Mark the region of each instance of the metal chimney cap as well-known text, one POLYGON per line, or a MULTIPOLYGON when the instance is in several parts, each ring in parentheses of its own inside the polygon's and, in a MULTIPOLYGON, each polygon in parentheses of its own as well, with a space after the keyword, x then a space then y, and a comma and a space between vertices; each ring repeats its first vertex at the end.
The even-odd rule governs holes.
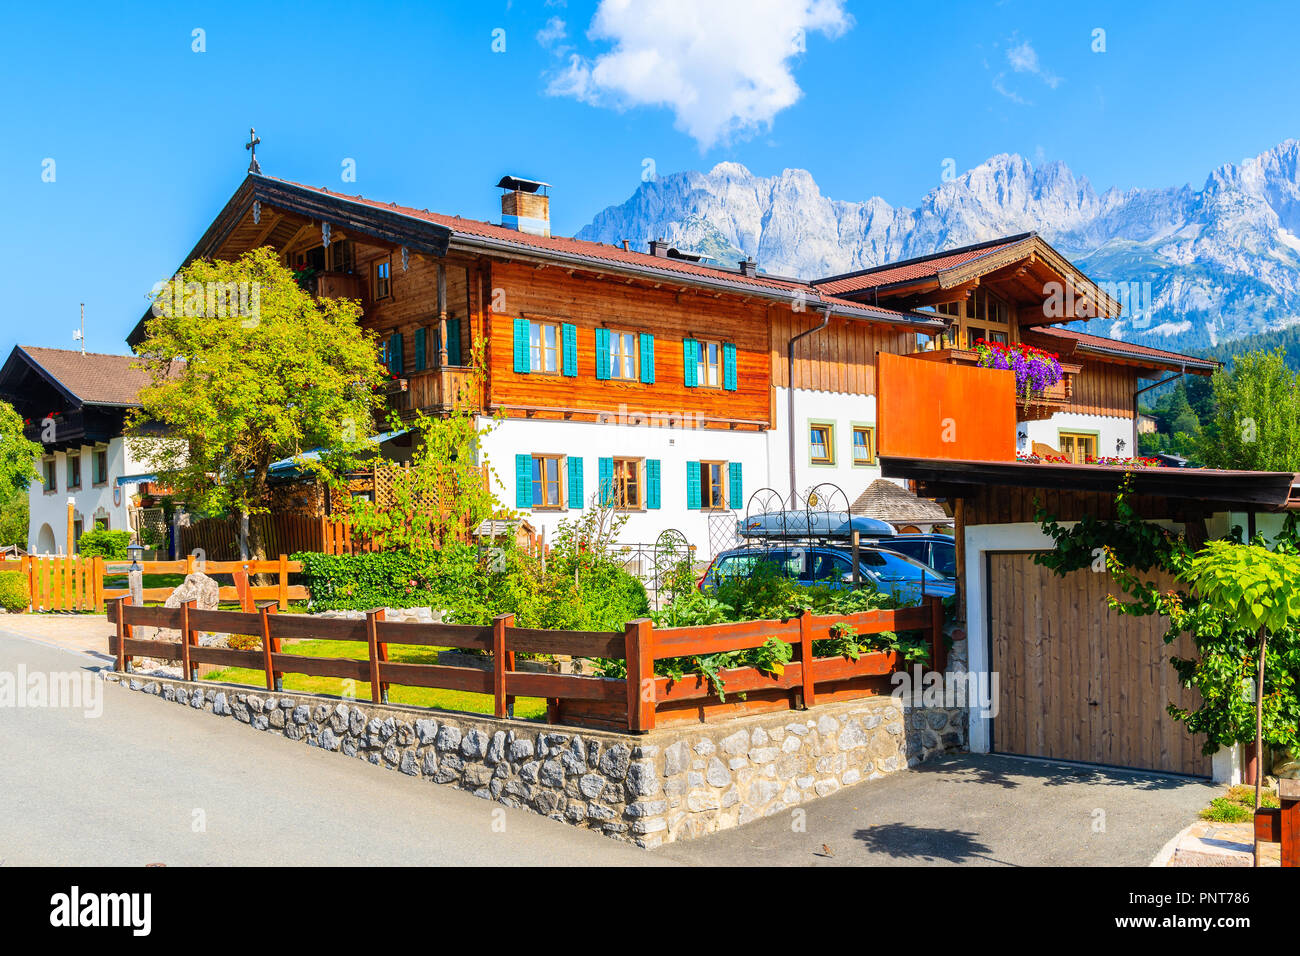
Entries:
POLYGON ((506 175, 496 184, 497 188, 533 193, 550 188, 550 184, 544 182, 531 180, 513 176, 506 175))

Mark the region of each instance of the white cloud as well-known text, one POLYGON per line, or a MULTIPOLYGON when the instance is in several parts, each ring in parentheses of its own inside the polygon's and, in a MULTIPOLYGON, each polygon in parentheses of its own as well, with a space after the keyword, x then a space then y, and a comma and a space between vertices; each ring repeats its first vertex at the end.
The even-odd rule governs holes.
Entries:
POLYGON ((792 73, 792 61, 806 50, 806 34, 814 31, 835 39, 851 28, 853 21, 839 0, 601 0, 587 36, 594 42, 607 42, 612 48, 590 59, 575 54, 550 78, 547 93, 575 98, 591 105, 621 109, 640 106, 664 106, 674 111, 677 127, 695 139, 702 150, 771 125, 776 114, 794 104, 803 95, 792 73))
POLYGON ((1061 83, 1061 78, 1043 68, 1036 52, 1030 42, 1026 40, 1016 43, 1013 35, 1012 41, 1013 45, 1008 48, 1006 56, 1009 64, 1016 73, 1028 73, 1038 77, 1050 88, 1054 89, 1061 83))
MULTIPOLYGON (((1055 89, 1061 83, 1061 78, 1043 67, 1036 52, 1029 40, 1018 40, 1014 33, 1009 40, 1005 55, 1006 61, 1013 72, 1035 76, 1051 89, 1055 89)), ((1032 105, 1031 101, 1006 85, 1007 70, 1002 70, 995 75, 992 83, 994 90, 1004 97, 1020 105, 1032 105)))
POLYGON ((567 37, 567 27, 565 21, 559 17, 551 17, 543 28, 536 35, 537 42, 544 48, 550 49, 567 37))

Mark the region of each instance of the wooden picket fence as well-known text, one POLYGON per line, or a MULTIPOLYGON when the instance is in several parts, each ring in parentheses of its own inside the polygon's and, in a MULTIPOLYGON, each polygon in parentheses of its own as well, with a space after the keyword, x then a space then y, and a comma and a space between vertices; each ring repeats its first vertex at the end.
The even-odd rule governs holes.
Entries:
POLYGON ((0 562, 0 571, 19 571, 27 577, 30 594, 32 611, 80 611, 105 609, 103 583, 105 565, 103 558, 74 556, 26 556, 19 559, 0 562))
MULTIPOLYGON (((107 561, 101 557, 65 556, 28 556, 17 560, 0 561, 0 570, 20 571, 27 576, 31 597, 30 611, 104 611, 106 603, 128 594, 128 588, 106 588, 105 578, 125 575, 131 566, 129 561, 107 561)), ((193 554, 179 561, 145 561, 139 563, 144 574, 188 574, 198 570, 210 575, 230 574, 234 584, 219 587, 220 601, 239 603, 242 608, 251 609, 255 601, 270 599, 286 611, 290 602, 307 600, 311 596, 305 586, 289 584, 289 575, 302 571, 301 564, 282 554, 276 559, 253 561, 199 561, 193 554), (276 581, 268 586, 251 584, 252 575, 272 574, 276 581)), ((172 587, 143 588, 143 601, 163 601, 172 594, 172 587)))
POLYGON ((283 690, 284 673, 367 681, 374 702, 387 701, 389 685, 444 689, 492 695, 495 716, 510 717, 515 697, 545 698, 550 722, 640 732, 660 726, 756 712, 804 708, 820 700, 844 700, 890 693, 889 675, 904 664, 895 652, 865 652, 855 661, 846 657, 814 658, 812 643, 834 636, 840 627, 852 626, 857 634, 921 630, 929 636, 933 669, 944 669, 943 607, 933 596, 921 607, 826 616, 805 614, 791 619, 656 630, 648 618, 630 622, 622 632, 565 631, 515 627, 513 615, 499 615, 489 626, 388 622, 382 609, 369 611, 364 619, 324 619, 307 615, 277 614, 274 602, 236 612, 136 606, 127 595, 111 601, 108 619, 116 626, 108 644, 120 672, 127 673, 134 655, 182 662, 182 673, 193 680, 199 664, 262 670, 267 690, 283 690), (706 678, 693 673, 680 680, 654 675, 655 660, 758 647, 773 638, 792 644, 794 659, 777 674, 743 666, 722 672, 726 702, 706 678), (625 661, 627 679, 516 670, 517 652, 625 661), (491 654, 491 669, 390 661, 389 644, 477 650, 491 654), (283 649, 284 640, 323 640, 357 642, 366 645, 366 658, 301 656, 283 649), (242 634, 260 638, 261 649, 243 650, 198 645, 197 632, 242 634), (136 639, 136 626, 173 629, 175 638, 136 639))

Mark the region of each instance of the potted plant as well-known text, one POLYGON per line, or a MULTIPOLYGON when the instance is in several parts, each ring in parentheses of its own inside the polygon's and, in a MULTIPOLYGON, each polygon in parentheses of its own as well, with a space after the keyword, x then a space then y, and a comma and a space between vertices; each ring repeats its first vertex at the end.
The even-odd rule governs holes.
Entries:
POLYGON ((1027 408, 1043 397, 1048 390, 1062 380, 1063 372, 1057 355, 1022 343, 998 343, 980 339, 975 344, 979 366, 1014 371, 1017 395, 1023 407, 1027 408))

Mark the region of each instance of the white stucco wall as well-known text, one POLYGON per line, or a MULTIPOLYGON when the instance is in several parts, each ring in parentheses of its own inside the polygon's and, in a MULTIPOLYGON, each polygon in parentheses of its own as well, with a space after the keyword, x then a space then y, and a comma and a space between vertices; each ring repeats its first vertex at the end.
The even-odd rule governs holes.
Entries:
MULTIPOLYGON (((852 429, 854 425, 876 425, 876 396, 800 389, 796 389, 794 415, 796 488, 803 494, 816 485, 826 483, 838 484, 850 504, 874 481, 882 477, 879 464, 862 466, 853 464, 852 429), (814 422, 833 423, 834 465, 811 464, 808 426, 814 422)), ((789 389, 774 387, 777 428, 769 437, 769 469, 774 487, 784 491, 789 489, 788 406, 789 389)))
MULTIPOLYGON (((81 446, 81 488, 69 491, 67 484, 67 452, 55 452, 56 487, 47 491, 40 480, 33 482, 29 489, 30 515, 27 551, 31 553, 45 553, 45 546, 52 537, 54 553, 67 553, 67 502, 70 497, 74 499, 75 515, 83 521, 83 531, 91 529, 95 516, 107 516, 111 530, 128 530, 128 505, 138 486, 130 485, 122 487, 115 503, 116 480, 119 476, 142 473, 147 468, 129 452, 125 438, 117 437, 107 442, 108 460, 107 481, 97 485, 93 483, 93 456, 97 446, 81 446), (42 530, 47 526, 50 534, 42 541, 42 530)), ((44 462, 47 456, 42 455, 36 462, 42 481, 44 476, 44 462)))
POLYGON ((1097 447, 1099 457, 1135 457, 1137 453, 1133 437, 1133 420, 1129 418, 1081 414, 1069 412, 1056 412, 1049 419, 1018 423, 1017 432, 1027 432, 1027 440, 1018 445, 1018 451, 1024 454, 1030 454, 1034 442, 1039 442, 1060 450, 1060 431, 1072 432, 1096 433, 1098 437, 1097 447), (1124 443, 1123 450, 1119 450, 1118 443, 1121 439, 1124 443))
MULTIPOLYGON (((696 548, 699 558, 710 558, 709 512, 687 509, 687 461, 716 460, 741 463, 744 498, 735 509, 743 516, 749 496, 768 484, 767 436, 764 432, 658 427, 631 424, 512 419, 501 422, 483 441, 482 450, 500 481, 493 489, 507 508, 515 509, 516 495, 515 454, 548 454, 583 458, 583 497, 590 502, 598 487, 600 457, 634 457, 660 460, 660 508, 627 512, 628 519, 619 536, 622 542, 652 543, 665 528, 680 530, 696 548)), ((520 509, 538 531, 545 527, 549 541, 560 521, 577 518, 578 510, 565 508, 557 510, 520 509)), ((567 500, 567 477, 563 497, 567 500)))
MULTIPOLYGON (((515 508, 515 454, 554 454, 583 457, 584 493, 589 501, 597 485, 599 457, 641 457, 661 461, 661 508, 631 512, 620 536, 623 542, 652 542, 665 528, 681 530, 702 558, 711 557, 709 512, 687 509, 686 462, 703 460, 737 461, 742 465, 744 500, 727 504, 743 518, 754 492, 770 487, 785 499, 789 491, 787 389, 776 389, 777 429, 761 431, 657 427, 619 422, 573 422, 519 418, 502 421, 484 441, 483 450, 502 483, 494 489, 506 507, 515 508)), ((879 465, 854 466, 852 462, 852 427, 856 424, 875 425, 875 397, 798 389, 795 393, 796 486, 801 493, 827 481, 841 487, 849 504, 872 482, 881 476, 879 465), (810 419, 834 423, 835 465, 811 465, 807 431, 810 419)), ((559 520, 575 518, 576 511, 569 509, 526 511, 534 528, 546 527, 550 539, 559 520)))

